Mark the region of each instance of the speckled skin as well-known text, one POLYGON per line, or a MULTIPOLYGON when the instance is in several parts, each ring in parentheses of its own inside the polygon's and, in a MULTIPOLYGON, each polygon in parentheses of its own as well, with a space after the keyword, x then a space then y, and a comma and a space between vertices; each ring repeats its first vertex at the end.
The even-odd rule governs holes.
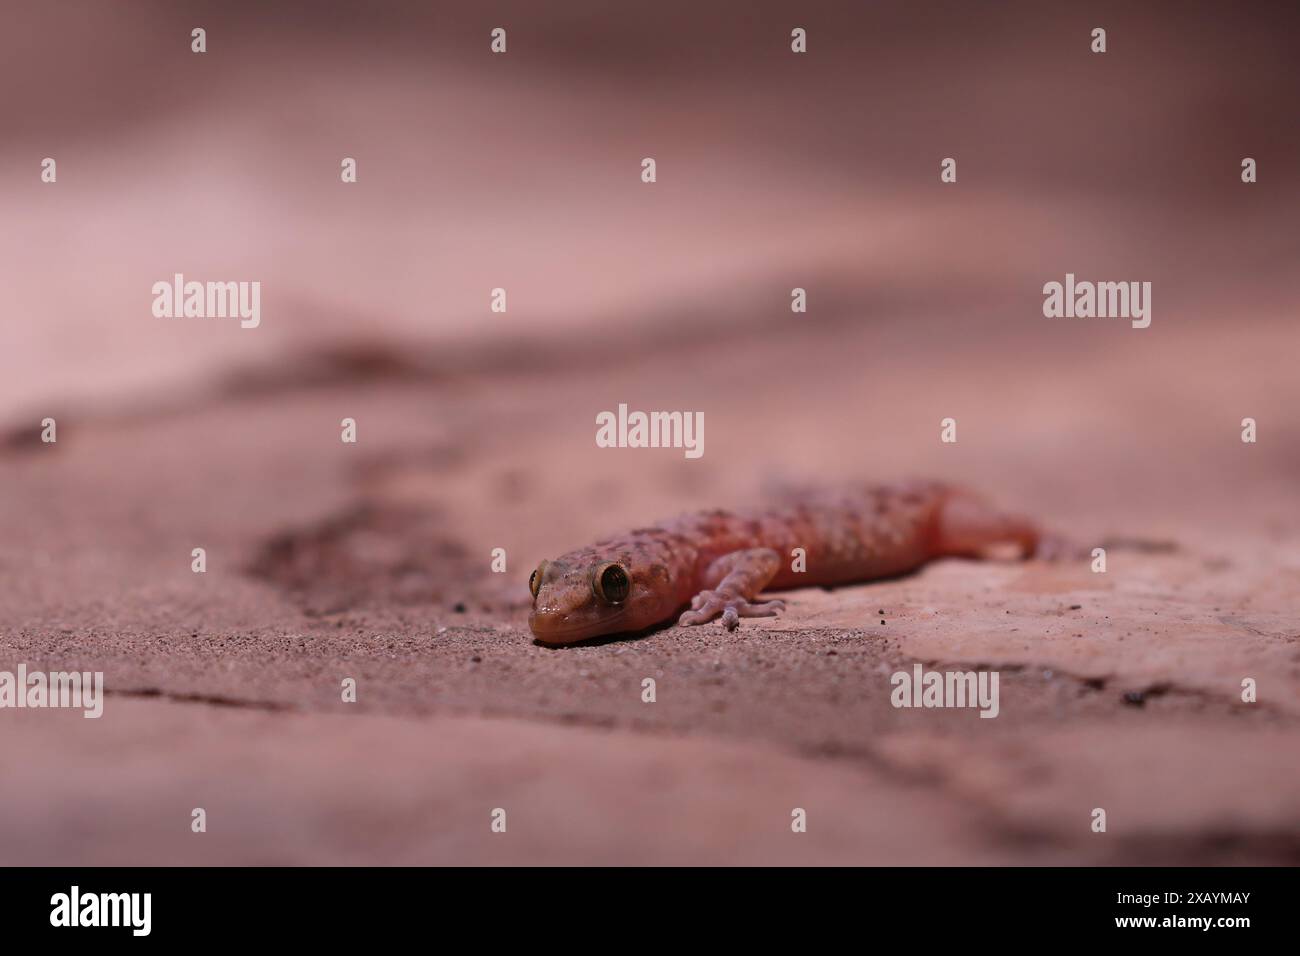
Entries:
POLYGON ((538 569, 530 627, 539 642, 565 644, 615 633, 639 631, 669 620, 689 604, 679 624, 700 624, 720 616, 725 626, 733 629, 741 616, 770 616, 785 607, 781 601, 754 602, 763 590, 864 582, 913 570, 933 558, 951 555, 976 556, 999 543, 1016 543, 1024 554, 1032 553, 1039 539, 1035 526, 1024 518, 1000 513, 969 493, 939 483, 915 481, 830 494, 805 495, 784 505, 744 511, 713 510, 684 515, 653 527, 641 528, 545 562, 538 569), (626 598, 613 604, 599 599, 592 576, 608 562, 617 562, 631 579, 626 598), (793 570, 795 548, 806 552, 806 571, 793 570))

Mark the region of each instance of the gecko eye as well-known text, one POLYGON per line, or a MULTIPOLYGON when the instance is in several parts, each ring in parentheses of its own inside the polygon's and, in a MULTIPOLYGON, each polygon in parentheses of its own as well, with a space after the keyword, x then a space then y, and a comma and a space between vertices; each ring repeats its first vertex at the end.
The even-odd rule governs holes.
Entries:
POLYGON ((626 599, 630 590, 630 582, 627 572, 619 565, 615 563, 605 563, 597 567, 593 575, 593 590, 597 598, 606 604, 615 605, 626 599))
POLYGON ((531 574, 529 580, 529 588, 533 598, 537 597, 544 572, 547 565, 547 561, 542 561, 538 566, 531 574))

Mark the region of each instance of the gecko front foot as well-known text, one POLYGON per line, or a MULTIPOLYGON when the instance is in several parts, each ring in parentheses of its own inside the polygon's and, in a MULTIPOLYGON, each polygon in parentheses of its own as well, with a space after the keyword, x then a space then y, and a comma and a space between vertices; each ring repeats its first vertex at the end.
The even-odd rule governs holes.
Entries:
POLYGON ((753 603, 740 595, 720 590, 705 590, 696 595, 692 602, 692 609, 683 613, 677 624, 684 626, 704 624, 721 615, 723 625, 730 631, 736 629, 741 617, 770 617, 785 609, 785 603, 781 600, 753 603))

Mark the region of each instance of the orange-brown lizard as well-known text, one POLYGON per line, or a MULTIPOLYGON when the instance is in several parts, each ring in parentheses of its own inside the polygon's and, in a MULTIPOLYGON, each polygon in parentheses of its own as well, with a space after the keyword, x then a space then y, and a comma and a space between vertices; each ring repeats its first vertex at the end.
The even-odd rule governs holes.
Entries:
POLYGON ((835 494, 806 495, 787 505, 737 512, 714 510, 685 515, 653 527, 641 528, 539 564, 528 582, 534 599, 528 625, 541 643, 567 644, 609 634, 640 631, 673 618, 689 604, 677 620, 680 625, 700 625, 720 616, 724 625, 733 630, 741 617, 770 616, 785 608, 782 600, 756 601, 767 590, 864 582, 908 572, 933 559, 948 556, 980 557, 996 545, 1013 545, 1026 557, 1043 546, 1037 525, 1023 517, 999 511, 971 493, 940 483, 914 481, 835 494))

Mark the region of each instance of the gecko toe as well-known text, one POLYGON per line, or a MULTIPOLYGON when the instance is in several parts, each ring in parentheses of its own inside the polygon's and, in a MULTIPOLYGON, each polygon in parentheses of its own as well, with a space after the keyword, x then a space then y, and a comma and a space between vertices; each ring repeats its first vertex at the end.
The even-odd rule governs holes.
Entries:
POLYGON ((721 615, 721 622, 730 632, 738 626, 740 618, 769 617, 785 610, 785 602, 780 600, 757 603, 751 603, 743 598, 707 592, 702 592, 693 600, 691 609, 683 613, 677 623, 682 626, 690 626, 704 624, 721 615))
POLYGON ((683 613, 677 623, 682 626, 692 626, 706 623, 724 611, 725 604, 716 597, 702 595, 698 595, 692 603, 692 609, 683 613))
POLYGON ((786 609, 785 601, 779 599, 766 602, 753 604, 747 602, 740 607, 739 612, 741 617, 764 617, 775 616, 786 609))

